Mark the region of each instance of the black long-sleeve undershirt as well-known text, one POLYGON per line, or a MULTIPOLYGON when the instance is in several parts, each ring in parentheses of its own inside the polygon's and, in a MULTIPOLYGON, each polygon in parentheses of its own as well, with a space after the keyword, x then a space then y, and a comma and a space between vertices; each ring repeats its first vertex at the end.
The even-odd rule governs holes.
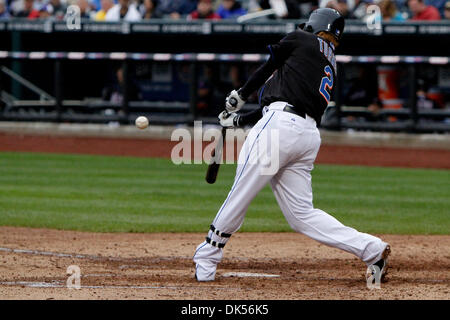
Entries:
POLYGON ((243 87, 239 91, 239 93, 244 100, 247 100, 250 95, 255 91, 261 87, 273 73, 277 69, 278 65, 274 61, 272 57, 271 57, 254 72, 249 78, 243 87))
POLYGON ((240 127, 248 125, 253 125, 257 123, 262 117, 262 110, 263 109, 259 108, 249 112, 241 114, 238 115, 236 120, 235 121, 235 125, 240 127))
MULTIPOLYGON (((255 91, 259 89, 267 80, 279 66, 275 63, 273 57, 271 57, 254 72, 250 77, 242 88, 238 91, 241 97, 245 100, 255 91)), ((252 125, 256 123, 262 116, 262 109, 260 108, 244 114, 239 114, 239 117, 236 121, 238 126, 252 125)))

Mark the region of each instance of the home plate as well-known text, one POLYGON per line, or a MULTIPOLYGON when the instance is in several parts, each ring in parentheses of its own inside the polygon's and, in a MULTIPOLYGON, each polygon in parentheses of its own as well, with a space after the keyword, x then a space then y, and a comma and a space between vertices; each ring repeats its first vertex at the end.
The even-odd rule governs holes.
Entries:
POLYGON ((278 275, 272 274, 256 273, 238 272, 230 272, 222 275, 224 277, 259 277, 272 278, 281 277, 278 275))

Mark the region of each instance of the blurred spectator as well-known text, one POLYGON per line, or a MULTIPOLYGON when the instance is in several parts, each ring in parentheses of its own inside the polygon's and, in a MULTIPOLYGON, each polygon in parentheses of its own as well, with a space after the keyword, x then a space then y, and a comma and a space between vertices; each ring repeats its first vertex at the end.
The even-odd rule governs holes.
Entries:
POLYGON ((195 10, 197 6, 197 0, 159 0, 157 7, 157 11, 159 15, 164 16, 168 16, 173 19, 178 19, 182 16, 186 16, 195 10))
POLYGON ((197 92, 197 98, 196 111, 197 115, 202 116, 206 116, 210 114, 210 109, 213 105, 213 96, 214 90, 213 79, 214 75, 212 66, 205 65, 199 75, 198 87, 197 92))
POLYGON ((118 21, 123 20, 132 22, 141 20, 141 16, 139 12, 136 7, 136 5, 129 0, 119 0, 119 3, 115 5, 107 12, 105 17, 105 21, 118 21))
POLYGON ((327 8, 331 8, 337 10, 344 18, 348 18, 350 13, 349 8, 347 1, 348 0, 329 0, 325 6, 327 8))
MULTIPOLYGON (((49 14, 53 16, 57 19, 61 19, 65 16, 66 12, 67 9, 65 5, 62 4, 60 0, 50 0, 45 6, 45 11, 49 14)), ((44 10, 44 8, 42 8, 41 11, 44 10)))
POLYGON ((39 18, 41 19, 45 19, 51 17, 51 13, 48 10, 48 8, 46 4, 42 5, 41 5, 39 9, 39 18))
POLYGON ((410 19, 413 20, 426 20, 430 21, 441 20, 440 15, 438 10, 434 7, 430 5, 427 6, 424 2, 424 0, 408 0, 408 5, 413 15, 414 16, 410 19))
MULTIPOLYGON (((420 109, 444 109, 446 106, 446 101, 445 94, 442 90, 442 88, 439 88, 434 81, 425 78, 419 77, 417 80, 417 89, 416 93, 417 99, 417 107, 420 109)), ((439 117, 433 118, 436 120, 444 120, 444 118, 437 116, 439 117)))
POLYGON ((450 1, 449 1, 445 3, 444 17, 445 19, 450 20, 450 1))
MULTIPOLYGON (((300 4, 301 0, 285 0, 286 7, 288 12, 287 15, 286 15, 281 18, 286 19, 297 19, 301 18, 300 4)), ((259 0, 259 4, 261 8, 261 9, 265 10, 267 9, 271 9, 272 7, 269 0, 259 0)))
POLYGON ((383 21, 404 21, 405 19, 402 15, 397 9, 396 5, 393 0, 383 0, 378 3, 380 8, 383 21))
POLYGON ((429 97, 429 86, 426 82, 426 81, 422 79, 418 79, 417 82, 417 90, 416 94, 417 98, 417 107, 420 109, 433 109, 438 108, 436 101, 435 101, 429 97))
POLYGON ((353 9, 350 10, 349 18, 353 19, 357 19, 364 20, 368 15, 367 8, 372 4, 372 0, 355 0, 354 4, 353 9))
POLYGON ((243 74, 242 66, 236 65, 232 65, 229 72, 230 76, 231 84, 232 87, 227 92, 227 93, 233 90, 237 90, 245 84, 245 80, 243 74))
MULTIPOLYGON (((341 2, 345 2, 346 5, 349 11, 353 11, 356 7, 358 3, 362 2, 364 1, 354 0, 345 0, 341 2)), ((333 1, 333 0, 319 0, 318 3, 318 7, 321 8, 322 8, 326 7, 329 2, 333 1)), ((373 0, 367 0, 367 2, 373 3, 373 0)), ((334 1, 335 2, 339 2, 338 0, 334 0, 334 1)), ((374 1, 378 2, 376 0, 374 1)))
POLYGON ((89 19, 90 17, 90 8, 88 0, 77 0, 76 5, 79 7, 80 11, 80 18, 85 19, 89 19))
POLYGON ((23 5, 23 9, 19 11, 16 15, 16 17, 23 18, 34 19, 39 18, 40 14, 39 11, 34 8, 34 0, 24 0, 23 5))
POLYGON ((143 19, 160 18, 161 18, 160 14, 157 12, 156 8, 157 4, 156 0, 143 0, 143 3, 140 5, 139 10, 143 19))
POLYGON ((218 15, 218 14, 214 12, 213 7, 212 0, 199 0, 197 6, 197 10, 193 11, 188 17, 188 20, 205 19, 212 19, 217 20, 222 18, 218 15))
POLYGON ((94 18, 94 20, 99 21, 105 21, 106 17, 106 13, 114 6, 114 0, 101 0, 101 8, 96 14, 94 18))
POLYGON ((425 0, 425 4, 430 5, 431 5, 436 8, 439 12, 442 18, 444 16, 445 4, 448 1, 446 0, 425 0))
POLYGON ((257 12, 261 10, 261 8, 259 4, 258 5, 258 0, 246 0, 246 6, 245 6, 248 10, 249 13, 257 12))
POLYGON ((97 12, 101 10, 101 0, 89 0, 89 4, 91 8, 93 11, 97 11, 97 12))
POLYGON ((17 13, 23 9, 23 0, 6 0, 6 6, 9 13, 10 17, 13 17, 17 15, 17 13))
MULTIPOLYGON (((346 106, 365 107, 371 112, 365 117, 366 120, 371 121, 379 120, 379 111, 383 108, 382 103, 378 97, 378 88, 376 72, 371 68, 359 66, 355 68, 355 73, 353 77, 347 81, 350 85, 343 98, 343 101, 346 106)), ((355 120, 355 117, 351 116, 346 119, 349 120, 355 120)))
POLYGON ((222 0, 217 10, 217 12, 223 20, 224 19, 233 19, 246 14, 247 12, 241 5, 238 1, 234 0, 222 0))
POLYGON ((0 0, 0 19, 5 19, 10 17, 6 3, 6 0, 0 0))
POLYGON ((299 6, 301 14, 301 18, 305 18, 305 19, 309 18, 311 12, 318 8, 319 8, 319 1, 317 0, 299 0, 299 6))
MULTIPOLYGON (((102 93, 102 99, 110 102, 116 105, 121 105, 123 101, 124 85, 125 82, 123 68, 119 66, 115 71, 110 82, 103 88, 102 93)), ((141 100, 141 94, 133 76, 129 76, 127 83, 128 100, 131 101, 141 100)))

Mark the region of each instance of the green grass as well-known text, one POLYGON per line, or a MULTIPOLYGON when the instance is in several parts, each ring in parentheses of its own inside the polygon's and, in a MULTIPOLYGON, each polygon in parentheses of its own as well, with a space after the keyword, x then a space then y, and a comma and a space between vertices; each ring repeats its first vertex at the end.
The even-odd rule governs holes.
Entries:
MULTIPOLYGON (((217 183, 209 186, 204 180, 206 165, 175 165, 165 159, 23 153, 0 153, 0 225, 53 228, 105 232, 205 232, 225 198, 233 181, 235 170, 235 165, 222 165, 217 183)), ((317 165, 313 173, 314 206, 331 214, 344 223, 361 231, 373 233, 412 234, 450 234, 450 170, 408 169, 326 165, 317 165)), ((267 187, 253 200, 241 231, 291 231, 281 212, 269 187, 267 187)))

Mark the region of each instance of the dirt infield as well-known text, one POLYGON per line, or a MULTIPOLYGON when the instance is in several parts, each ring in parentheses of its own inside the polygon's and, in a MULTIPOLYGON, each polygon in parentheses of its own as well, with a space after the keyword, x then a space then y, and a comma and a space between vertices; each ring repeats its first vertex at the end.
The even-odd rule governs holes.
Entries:
MULTIPOLYGON (((217 281, 210 283, 197 283, 194 279, 194 266, 191 258, 197 244, 203 241, 204 234, 155 233, 151 234, 105 234, 55 230, 0 227, 0 299, 148 299, 157 300, 180 299, 280 299, 284 300, 301 299, 450 299, 450 236, 410 236, 386 235, 380 236, 392 245, 391 269, 386 283, 378 290, 368 290, 364 278, 365 266, 355 256, 324 246, 301 235, 293 233, 237 233, 227 246, 224 260, 218 268, 217 281), (78 265, 81 271, 81 289, 67 289, 66 282, 68 277, 66 270, 69 265, 78 265), (228 275, 238 272, 256 273, 259 277, 240 277, 228 275)), ((177 143, 162 140, 76 137, 37 136, 0 133, 0 151, 17 151, 97 154, 149 157, 169 157, 171 149, 177 143)), ((323 145, 316 163, 348 164, 405 167, 443 168, 450 169, 450 150, 344 146, 333 146, 323 145)))
POLYGON ((202 241, 204 234, 105 234, 39 229, 0 227, 0 298, 5 299, 150 299, 154 300, 183 299, 219 299, 223 300, 252 299, 450 299, 450 251, 450 236, 408 236, 386 235, 381 237, 392 244, 391 268, 386 283, 381 283, 381 289, 368 290, 364 278, 365 266, 354 256, 319 244, 299 234, 291 233, 237 233, 227 246, 225 257, 218 270, 216 282, 198 283, 194 280, 194 266, 191 258, 197 244, 202 241), (81 271, 81 289, 68 289, 66 269, 71 265, 78 265, 81 271), (273 277, 226 277, 230 272, 245 272, 271 275, 273 277))
MULTIPOLYGON (((71 153, 147 157, 161 157, 170 158, 172 147, 178 143, 166 140, 148 139, 77 137, 68 137, 44 135, 22 135, 0 132, 0 151, 56 152, 61 153, 71 153)), ((354 146, 338 146, 325 144, 321 146, 316 163, 335 164, 381 166, 402 167, 437 168, 450 169, 450 150, 413 148, 415 149, 382 147, 354 146)))

